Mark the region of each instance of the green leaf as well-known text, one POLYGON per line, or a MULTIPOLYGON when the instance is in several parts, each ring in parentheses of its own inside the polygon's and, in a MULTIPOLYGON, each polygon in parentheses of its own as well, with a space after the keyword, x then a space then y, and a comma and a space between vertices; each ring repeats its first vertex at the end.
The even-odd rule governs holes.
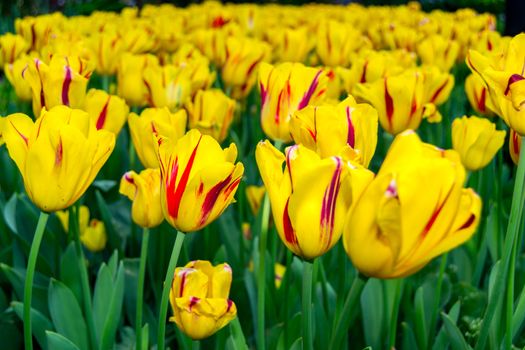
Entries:
POLYGON ((366 343, 371 345, 374 348, 381 348, 384 337, 382 328, 383 324, 383 315, 384 311, 383 298, 383 288, 380 280, 374 279, 370 279, 366 284, 361 295, 361 300, 360 298, 365 338, 366 343))
POLYGON ((97 180, 93 182, 92 186, 99 189, 104 192, 108 192, 113 188, 116 186, 117 182, 113 180, 97 180))
POLYGON ((303 348, 303 342, 302 337, 297 339, 296 339, 292 344, 289 349, 290 350, 302 350, 303 348))
MULTIPOLYGON (((52 278, 49 287, 49 307, 52 320, 58 333, 63 335, 73 342, 76 346, 82 350, 88 350, 88 341, 85 322, 79 305, 72 291, 63 283, 52 278)), ((54 347, 50 345, 49 349, 54 349, 54 347)))
POLYGON ((47 345, 49 349, 58 350, 81 350, 75 344, 65 337, 60 334, 50 331, 46 331, 47 343, 47 345))
POLYGON ((104 223, 108 237, 109 246, 114 249, 118 249, 119 253, 122 249, 121 243, 122 239, 118 234, 116 230, 113 222, 113 218, 109 209, 109 208, 100 192, 96 190, 96 198, 99 209, 101 214, 102 220, 104 223))
POLYGON ((72 241, 64 252, 61 257, 60 266, 60 278, 63 283, 68 286, 75 296, 79 304, 83 303, 82 302, 82 290, 80 276, 80 272, 78 264, 78 258, 76 252, 75 245, 72 241))
MULTIPOLYGON (((32 307, 31 310, 31 318, 32 332, 37 341, 41 347, 45 350, 47 349, 46 331, 54 329, 52 324, 50 320, 40 312, 32 307)), ((22 322, 23 320, 23 303, 16 301, 12 302, 12 307, 15 312, 22 322)))
POLYGON ((425 348, 419 347, 418 347, 414 333, 414 332, 410 326, 410 325, 403 321, 401 325, 402 329, 403 338, 402 345, 402 349, 412 350, 413 349, 423 349, 425 348))
POLYGON ((457 350, 461 350, 470 349, 470 347, 465 340, 461 332, 452 319, 446 314, 442 312, 441 315, 445 328, 445 330, 448 335, 449 339, 452 349, 457 350))
POLYGON ((5 205, 4 211, 3 214, 5 221, 10 230, 16 233, 18 232, 16 222, 16 214, 17 196, 15 192, 10 198, 5 205))
POLYGON ((418 344, 420 349, 425 349, 427 342, 428 331, 427 318, 425 311, 426 307, 425 308, 424 292, 423 285, 416 290, 415 299, 415 326, 417 337, 418 344))

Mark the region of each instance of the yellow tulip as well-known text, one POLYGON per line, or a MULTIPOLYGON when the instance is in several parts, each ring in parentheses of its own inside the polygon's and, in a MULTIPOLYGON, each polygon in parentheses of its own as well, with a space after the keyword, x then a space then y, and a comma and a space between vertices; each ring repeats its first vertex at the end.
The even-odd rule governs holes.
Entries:
POLYGON ((402 25, 394 25, 390 24, 383 32, 383 38, 385 43, 388 48, 392 50, 397 49, 404 49, 411 52, 415 51, 418 42, 419 42, 422 35, 418 30, 402 25))
POLYGON ((189 117, 189 127, 198 129, 203 134, 210 135, 219 142, 223 142, 226 138, 228 134, 229 128, 233 119, 236 102, 223 93, 221 89, 213 89, 209 90, 199 90, 196 95, 193 101, 188 101, 186 107, 189 117))
POLYGON ((491 101, 488 95, 488 90, 482 78, 475 74, 470 74, 465 81, 465 91, 470 104, 475 111, 480 114, 487 116, 493 116, 494 114, 490 107, 491 101))
POLYGON ((124 44, 122 39, 116 32, 108 31, 96 33, 88 39, 96 61, 96 72, 102 75, 112 75, 116 74, 118 65, 122 54, 125 52, 124 44))
POLYGON ((32 101, 32 91, 31 86, 24 76, 29 65, 33 62, 32 58, 28 56, 23 57, 19 58, 12 63, 8 64, 4 67, 4 72, 7 79, 13 87, 18 98, 23 101, 32 101))
POLYGON ((378 112, 368 104, 357 104, 353 97, 349 96, 337 105, 309 106, 296 112, 290 122, 290 131, 295 143, 303 145, 316 152, 323 158, 338 155, 368 167, 376 149, 378 128, 378 112))
POLYGON ((209 89, 215 80, 216 78, 216 72, 210 70, 209 61, 206 57, 197 57, 191 59, 176 61, 172 58, 173 63, 178 69, 182 79, 184 78, 190 82, 190 94, 193 98, 197 91, 209 89))
POLYGON ((169 321, 174 322, 180 330, 192 339, 197 340, 207 338, 225 326, 236 317, 237 311, 235 303, 229 299, 229 295, 232 279, 232 271, 227 262, 213 267, 209 261, 196 260, 189 263, 184 267, 176 269, 170 292, 170 302, 173 314, 169 321))
POLYGON ((309 34, 307 27, 303 26, 298 28, 279 28, 281 27, 270 28, 267 39, 272 45, 276 51, 275 55, 279 62, 305 62, 307 56, 314 46, 314 42, 309 34))
POLYGON ((454 76, 448 72, 444 72, 435 66, 424 66, 420 71, 423 77, 424 93, 423 99, 425 104, 431 104, 437 107, 447 101, 454 85, 454 76))
MULTIPOLYGON (((88 207, 82 204, 78 209, 78 216, 79 234, 81 235, 89 225, 90 217, 90 211, 88 207)), ((63 210, 55 212, 55 213, 67 234, 69 231, 69 210, 63 210)))
POLYGON ((325 73, 322 68, 315 68, 307 67, 300 63, 285 63, 275 66, 266 63, 262 63, 259 72, 259 82, 261 98, 261 122, 262 128, 266 135, 274 140, 279 140, 285 142, 291 141, 291 137, 289 129, 289 123, 293 113, 304 108, 309 105, 314 105, 320 103, 325 97, 328 81, 325 73))
POLYGON ((115 135, 104 130, 96 130, 95 126, 90 122, 90 117, 86 112, 69 108, 64 106, 58 106, 48 111, 44 109, 39 119, 34 123, 28 116, 19 113, 8 116, 4 132, 4 136, 10 156, 15 162, 23 177, 26 192, 35 205, 45 212, 51 212, 67 208, 78 200, 95 178, 98 172, 110 155, 115 145, 115 135))
POLYGON ((245 38, 243 39, 230 37, 227 41, 227 53, 226 60, 222 68, 221 75, 227 89, 231 89, 231 96, 237 99, 245 97, 251 90, 257 79, 257 70, 261 62, 267 60, 270 55, 270 49, 269 45, 261 41, 245 38))
POLYGON ((234 201, 234 195, 241 180, 244 170, 243 163, 234 164, 237 154, 237 149, 234 143, 224 150, 220 146, 210 135, 202 135, 197 129, 192 129, 184 136, 177 140, 172 140, 162 137, 158 139, 158 156, 162 180, 161 193, 161 200, 165 219, 178 230, 184 232, 196 231, 207 225, 221 215, 228 205, 234 201))
MULTIPOLYGON (((102 221, 95 219, 90 219, 90 212, 87 206, 81 205, 78 214, 79 236, 80 240, 85 247, 92 252, 98 252, 104 249, 107 242, 107 236, 104 223, 102 221)), ((69 230, 69 210, 57 211, 56 214, 64 229, 68 234, 69 230)))
POLYGON ((158 47, 159 43, 146 26, 137 21, 135 21, 134 25, 124 29, 121 32, 123 39, 124 52, 129 52, 133 54, 140 54, 153 51, 158 47), (134 27, 138 24, 138 27, 134 27))
POLYGON ((145 68, 143 72, 143 79, 146 86, 148 104, 152 107, 168 107, 172 112, 181 107, 191 95, 191 82, 189 78, 183 75, 180 69, 172 65, 160 66, 156 65, 152 65, 145 68))
POLYGON ((174 141, 180 138, 185 134, 187 121, 187 116, 185 110, 181 110, 175 113, 171 113, 167 107, 162 108, 147 108, 142 111, 140 118, 137 114, 131 113, 128 117, 128 122, 131 138, 139 159, 145 168, 159 168, 159 163, 156 152, 156 145, 154 136, 164 136, 174 141))
POLYGON ((509 138, 509 151, 511 158, 516 165, 518 165, 519 161, 520 154, 521 148, 521 140, 522 142, 520 135, 512 129, 510 129, 509 138))
POLYGON ((453 149, 459 153, 462 162, 466 169, 471 171, 475 171, 485 167, 494 157, 499 150, 503 146, 506 134, 505 130, 497 131, 495 124, 486 119, 480 118, 473 116, 469 118, 465 116, 461 118, 456 118, 452 124, 452 141, 453 149))
POLYGON ((125 52, 121 57, 117 69, 118 95, 125 99, 129 106, 142 106, 147 103, 148 91, 143 79, 143 73, 146 67, 154 66, 158 66, 158 61, 157 57, 150 54, 138 55, 133 55, 125 52))
POLYGON ((31 49, 38 52, 42 47, 46 45, 50 36, 60 30, 60 24, 63 20, 63 15, 57 11, 55 13, 46 15, 41 15, 37 17, 31 17, 31 16, 15 19, 15 27, 16 33, 22 36, 26 42, 31 44, 31 49))
POLYGON ((3 67, 7 64, 12 63, 19 57, 23 54, 28 51, 29 47, 29 43, 26 42, 22 36, 9 33, 0 36, 0 67, 3 67))
POLYGON ((7 119, 3 117, 0 117, 0 146, 2 146, 5 142, 3 134, 6 127, 6 121, 7 119))
POLYGON ((123 99, 115 95, 110 95, 103 90, 91 89, 86 96, 83 109, 90 115, 92 121, 97 129, 104 129, 112 132, 117 135, 119 133, 123 126, 129 113, 129 108, 123 99))
POLYGON ((345 224, 343 241, 345 249, 355 267, 365 275, 378 278, 395 278, 402 277, 415 273, 435 257, 456 247, 468 240, 474 233, 479 222, 481 207, 481 199, 473 190, 463 188, 466 174, 457 153, 452 150, 445 151, 421 142, 415 132, 409 130, 396 137, 376 177, 365 190, 354 207, 349 212, 345 224))
POLYGON ((418 55, 424 65, 431 65, 439 67, 443 71, 449 71, 454 65, 458 56, 460 48, 459 44, 456 41, 445 38, 440 35, 432 35, 421 41, 417 46, 418 55))
POLYGON ((348 211, 354 204, 364 189, 373 178, 373 173, 357 164, 335 157, 321 159, 316 153, 301 145, 295 145, 287 148, 285 156, 267 141, 259 143, 256 149, 256 161, 268 194, 272 209, 273 217, 277 231, 285 246, 295 254, 305 259, 310 260, 322 255, 334 246, 341 236, 345 217, 348 211), (282 168, 282 162, 287 162, 283 172, 282 168))
POLYGON ((192 41, 195 45, 204 55, 210 59, 213 64, 219 67, 223 66, 226 60, 226 48, 227 34, 224 30, 210 29, 199 29, 194 32, 191 38, 192 41))
POLYGON ((161 224, 164 219, 161 206, 160 197, 160 190, 161 182, 159 168, 154 169, 145 169, 138 174, 133 171, 126 172, 121 180, 119 192, 129 198, 132 202, 132 211, 131 213, 133 222, 142 227, 155 227, 161 224))
POLYGON ((23 75, 30 85, 32 90, 33 110, 35 117, 40 116, 40 112, 44 106, 48 110, 56 106, 62 105, 74 108, 79 108, 83 107, 87 84, 92 71, 89 64, 80 58, 76 57, 52 56, 49 66, 39 59, 34 59, 28 66, 27 70, 23 75))
POLYGON ((246 195, 250 209, 255 216, 258 212, 263 200, 266 191, 264 186, 259 186, 251 185, 246 187, 246 195))
POLYGON ((277 263, 276 263, 274 268, 274 272, 275 284, 276 288, 280 288, 282 281, 286 271, 286 267, 284 265, 277 263))

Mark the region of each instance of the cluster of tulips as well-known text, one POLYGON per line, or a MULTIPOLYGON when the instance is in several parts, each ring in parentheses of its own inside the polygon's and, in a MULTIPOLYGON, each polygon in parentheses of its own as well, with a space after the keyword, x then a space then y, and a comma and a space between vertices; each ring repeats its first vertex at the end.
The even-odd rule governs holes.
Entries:
MULTIPOLYGON (((177 325, 178 348, 186 348, 185 337, 201 341, 231 323, 230 347, 243 350, 253 343, 259 349, 268 348, 267 308, 281 308, 268 301, 268 269, 277 288, 285 287, 288 296, 291 266, 300 260, 302 287, 299 339, 283 340, 277 348, 318 348, 322 342, 315 337, 328 337, 330 350, 353 344, 348 337, 366 286, 380 279, 393 279, 395 292, 390 302, 388 340, 377 340, 381 346, 395 347, 404 278, 419 272, 437 256, 443 255, 438 278, 435 306, 415 342, 420 349, 432 348, 434 330, 439 322, 446 253, 468 241, 485 259, 489 239, 504 241, 496 255, 498 263, 479 332, 471 341, 484 350, 495 313, 506 313, 505 333, 489 344, 510 349, 525 318, 525 298, 514 299, 516 260, 522 250, 523 185, 525 180, 525 156, 520 157, 521 139, 525 132, 525 34, 505 38, 497 32, 495 16, 467 10, 423 13, 416 2, 397 7, 377 7, 320 5, 290 6, 226 5, 210 2, 183 8, 166 5, 124 9, 121 13, 96 12, 88 16, 66 17, 59 13, 15 19, 15 32, 0 35, 0 65, 12 89, 8 93, 12 113, 0 119, 0 151, 8 153, 13 162, 3 162, 0 177, 18 167, 27 197, 41 211, 23 271, 23 321, 25 349, 32 349, 34 337, 40 347, 50 349, 107 349, 115 347, 123 299, 134 288, 135 316, 133 348, 165 348, 168 320, 177 325), (142 228, 137 284, 124 287, 124 268, 115 261, 101 265, 92 299, 90 270, 118 234, 108 227, 112 221, 99 190, 94 201, 88 189, 103 188, 117 171, 120 193, 131 200, 130 224, 142 228), (78 290, 52 279, 48 292, 53 329, 45 327, 46 314, 31 301, 40 246, 55 215, 72 244, 78 290), (248 254, 241 271, 233 271, 229 264, 197 259, 177 268, 187 233, 220 236, 208 227, 231 207, 235 214, 235 234, 229 233, 238 254, 248 254), (155 312, 159 320, 155 340, 143 318, 144 292, 148 257, 150 232, 165 222, 177 231, 168 266, 157 266, 165 277, 155 312), (518 165, 506 236, 473 241, 477 228, 504 225, 501 180, 472 174, 488 167, 501 178, 506 130, 511 160, 518 165), (343 291, 330 335, 318 334, 317 280, 321 278, 321 300, 334 293, 327 282, 321 256, 336 255, 343 291), (251 327, 238 321, 236 303, 228 298, 235 273, 255 280, 251 327), (75 310, 65 311, 80 315, 86 331, 80 338, 50 306, 71 297, 79 299, 75 310), (452 115, 450 103, 456 84, 477 116, 452 115), (346 261, 333 252, 340 239, 353 268, 351 288, 345 288, 346 261), (457 69, 466 63, 471 72, 463 83, 457 69), (108 169, 112 158, 118 169, 108 169), (281 242, 271 239, 275 230, 281 242), (91 218, 92 211, 105 217, 91 218), (104 278, 106 289, 98 286, 104 278)), ((443 313, 443 329, 448 338, 468 346, 453 317, 443 313)), ((12 189, 0 188, 0 207, 7 208, 5 193, 23 192, 14 179, 12 189)), ((11 224, 1 222, 0 229, 13 230, 11 224)), ((216 256, 232 258, 229 251, 216 256)), ((410 348, 411 335, 403 346, 410 348)))

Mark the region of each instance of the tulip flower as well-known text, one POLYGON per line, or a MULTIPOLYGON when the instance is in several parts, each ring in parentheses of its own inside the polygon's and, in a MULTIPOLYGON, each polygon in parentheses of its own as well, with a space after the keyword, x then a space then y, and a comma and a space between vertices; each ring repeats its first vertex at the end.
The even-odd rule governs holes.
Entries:
POLYGON ((259 143, 256 150, 256 161, 270 200, 274 221, 279 235, 285 246, 295 254, 305 259, 310 260, 322 255, 335 245, 341 236, 345 217, 348 211, 354 204, 363 190, 373 178, 373 173, 366 169, 356 164, 338 157, 333 157, 322 159, 316 153, 301 145, 287 147, 285 156, 267 141, 259 143), (286 162, 285 169, 281 171, 283 162, 286 162))
POLYGON ((164 219, 161 206, 160 197, 160 187, 161 183, 160 176, 160 172, 157 167, 156 169, 145 169, 138 174, 133 171, 126 172, 121 180, 119 192, 129 198, 132 202, 132 220, 139 226, 148 228, 155 227, 161 224, 164 219))
POLYGON ((191 45, 188 46, 182 47, 175 53, 171 57, 171 62, 178 69, 180 76, 185 78, 190 81, 191 89, 191 96, 193 97, 197 91, 209 89, 215 80, 217 72, 210 70, 210 63, 208 59, 200 54, 196 48, 191 45), (191 56, 181 56, 185 54, 193 55, 191 56), (191 50, 189 53, 185 50, 191 50))
MULTIPOLYGON (((438 106, 446 102, 451 92, 454 85, 454 77, 452 74, 445 72, 434 66, 424 66, 420 71, 423 77, 424 93, 423 99, 426 106, 424 107, 428 108, 428 104, 438 106)), ((424 117, 429 117, 429 115, 424 115, 424 117)))
POLYGON ((466 169, 471 171, 475 171, 485 167, 494 157, 499 150, 503 146, 506 134, 505 130, 497 131, 495 124, 486 119, 480 118, 473 116, 469 118, 465 116, 461 118, 456 118, 452 124, 452 141, 453 149, 459 153, 462 162, 466 169))
POLYGON ((510 129, 509 138, 509 151, 511 158, 514 163, 514 164, 518 165, 519 161, 521 146, 521 138, 517 132, 512 129, 510 129))
POLYGON ((286 271, 286 267, 284 265, 277 263, 276 262, 274 269, 274 273, 275 285, 277 289, 280 288, 282 281, 286 271))
POLYGON ((210 262, 198 260, 188 263, 184 268, 176 268, 170 294, 170 302, 173 314, 169 321, 175 322, 178 328, 189 337, 195 340, 207 338, 225 326, 236 317, 237 311, 235 303, 228 298, 232 280, 232 271, 229 265, 225 263, 213 267, 210 262))
POLYGON ((70 57, 52 56, 49 66, 37 58, 30 65, 29 63, 27 70, 23 75, 30 85, 32 90, 33 110, 35 116, 38 117, 43 106, 48 110, 55 106, 64 105, 73 108, 79 108, 83 107, 87 84, 92 71, 88 63, 77 57, 70 57))
POLYGON ((89 43, 94 53, 94 57, 96 61, 96 72, 102 75, 112 75, 116 74, 118 65, 122 54, 125 52, 123 40, 116 32, 104 31, 105 32, 96 33, 89 38, 89 43))
POLYGON ((275 56, 278 58, 280 62, 303 62, 306 60, 307 56, 314 46, 314 41, 308 39, 310 38, 307 26, 296 28, 277 28, 269 31, 267 39, 275 49, 275 56))
POLYGON ((417 51, 420 58, 424 65, 431 65, 439 67, 443 71, 450 71, 456 61, 460 48, 459 44, 453 40, 447 39, 440 35, 432 35, 420 42, 417 47, 417 51))
POLYGON ((189 117, 189 127, 198 129, 203 134, 212 136, 219 142, 223 142, 226 138, 228 134, 229 128, 233 119, 236 102, 223 93, 221 89, 213 89, 209 90, 199 90, 194 98, 193 102, 189 101, 186 105, 189 117))
POLYGON ((257 215, 258 212, 262 203, 266 191, 264 186, 259 186, 251 185, 246 187, 246 196, 251 210, 254 215, 257 215))
POLYGON ((145 68, 143 72, 143 78, 147 91, 147 98, 148 104, 152 107, 167 107, 172 111, 174 111, 181 107, 191 95, 191 83, 190 79, 182 74, 180 69, 172 65, 160 66, 156 65, 152 65, 145 68))
POLYGON ((3 67, 7 64, 12 63, 19 57, 23 54, 28 51, 29 47, 29 43, 26 42, 22 36, 9 33, 0 36, 0 67, 3 67))
POLYGON ((290 122, 290 131, 295 143, 303 145, 316 152, 323 158, 337 155, 347 158, 367 167, 374 155, 377 142, 378 124, 378 112, 368 104, 357 104, 353 97, 349 96, 337 105, 309 106, 296 112, 290 122))
POLYGON ((164 136, 174 141, 180 138, 185 134, 187 121, 187 116, 185 110, 181 110, 175 113, 171 113, 166 106, 163 108, 147 108, 142 111, 140 118, 137 114, 131 113, 128 117, 128 122, 131 138, 139 159, 145 168, 159 168, 159 163, 156 151, 157 146, 155 142, 154 136, 164 136))
POLYGON ((3 136, 6 125, 6 121, 7 119, 3 117, 0 117, 0 146, 1 146, 5 143, 4 136, 3 136))
POLYGON ((199 49, 202 53, 212 61, 212 63, 219 67, 223 66, 226 60, 226 48, 227 34, 224 30, 210 29, 200 29, 195 31, 192 36, 192 41, 199 49))
POLYGON ((90 116, 92 121, 98 130, 103 129, 113 132, 117 136, 124 124, 129 113, 129 108, 123 99, 115 95, 110 95, 103 90, 91 89, 86 96, 84 104, 84 109, 90 116))
POLYGON ((124 51, 134 54, 140 54, 150 52, 155 50, 159 44, 154 36, 148 30, 145 26, 139 24, 138 27, 131 28, 127 28, 124 30, 122 32, 124 51))
POLYGON ((291 137, 289 127, 289 123, 293 113, 304 108, 309 105, 314 105, 320 103, 324 99, 328 83, 328 79, 323 69, 306 67, 300 63, 285 63, 275 66, 266 63, 262 63, 260 68, 259 75, 259 82, 261 97, 261 125, 263 130, 268 137, 285 142, 291 141, 291 137))
POLYGON ((4 72, 7 79, 13 87, 17 97, 22 101, 32 101, 32 91, 31 86, 28 81, 24 79, 24 75, 28 67, 34 60, 28 56, 23 57, 19 58, 11 64, 7 64, 4 68, 4 72))
POLYGON ((28 116, 19 113, 8 116, 4 132, 4 136, 10 156, 16 164, 22 175, 27 194, 36 206, 45 212, 61 210, 68 207, 78 200, 95 178, 98 172, 110 155, 115 145, 115 136, 111 133, 104 130, 96 130, 95 126, 90 122, 90 117, 86 112, 63 106, 58 106, 48 111, 44 109, 39 119, 34 123, 28 116))
POLYGON ((475 74, 470 74, 465 81, 465 91, 470 104, 475 111, 480 114, 487 116, 493 116, 494 114, 490 108, 491 101, 488 95, 488 90, 486 86, 481 77, 475 74))
POLYGON ((415 28, 410 28, 406 26, 402 25, 389 25, 383 32, 383 38, 385 42, 387 47, 392 50, 397 49, 402 49, 406 50, 410 52, 414 52, 416 48, 417 44, 421 40, 422 33, 418 32, 415 28))
POLYGON ((42 47, 46 45, 51 34, 57 31, 57 25, 63 17, 63 14, 56 12, 55 13, 46 15, 41 15, 37 17, 32 17, 16 18, 14 23, 16 32, 24 38, 26 42, 31 44, 31 49, 38 52, 42 47))
POLYGON ((485 55, 473 50, 469 51, 467 59, 467 63, 473 72, 481 77, 488 87, 491 100, 490 108, 503 119, 508 126, 513 129, 520 135, 525 135, 525 80, 523 67, 523 63, 525 55, 525 34, 520 34, 511 39, 506 51, 501 57, 497 56, 485 55))
POLYGON ((134 55, 127 53, 125 53, 121 56, 117 70, 118 91, 118 95, 126 100, 129 106, 142 106, 147 103, 148 91, 143 79, 143 73, 146 67, 154 66, 158 66, 158 61, 157 57, 150 54, 138 55, 134 55))
MULTIPOLYGON (((83 205, 79 207, 78 217, 79 223, 79 238, 83 245, 90 251, 94 253, 101 251, 105 248, 107 241, 107 236, 104 223, 102 221, 95 219, 90 219, 90 212, 87 206, 83 205)), ((64 229, 68 234, 69 230, 69 211, 57 211, 56 214, 64 229)))
POLYGON ((172 140, 162 137, 158 138, 158 156, 162 181, 161 192, 161 199, 164 216, 167 221, 179 231, 190 232, 199 230, 220 216, 229 204, 233 202, 233 198, 242 177, 244 170, 243 163, 234 164, 237 154, 237 148, 233 143, 226 149, 221 149, 220 145, 211 136, 203 135, 196 129, 192 129, 184 136, 177 140, 172 140))
POLYGON ((479 223, 481 208, 481 199, 473 190, 463 188, 466 174, 457 153, 452 150, 445 151, 428 144, 422 143, 415 132, 410 130, 397 135, 376 177, 364 191, 346 218, 343 240, 345 249, 355 267, 365 275, 378 278, 394 278, 403 277, 417 272, 435 257, 456 247, 468 240, 474 233, 479 223))

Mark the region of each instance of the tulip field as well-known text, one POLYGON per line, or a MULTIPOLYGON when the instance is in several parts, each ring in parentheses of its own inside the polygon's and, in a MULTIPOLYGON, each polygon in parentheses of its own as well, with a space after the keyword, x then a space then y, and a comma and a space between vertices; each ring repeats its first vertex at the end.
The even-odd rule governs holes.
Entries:
POLYGON ((525 33, 504 37, 498 16, 469 9, 425 12, 416 1, 401 6, 230 4, 209 1, 184 7, 165 4, 70 16, 59 12, 15 18, 0 37, 0 349, 116 350, 378 349, 437 350, 525 349, 525 151, 520 147, 525 133, 525 33))

